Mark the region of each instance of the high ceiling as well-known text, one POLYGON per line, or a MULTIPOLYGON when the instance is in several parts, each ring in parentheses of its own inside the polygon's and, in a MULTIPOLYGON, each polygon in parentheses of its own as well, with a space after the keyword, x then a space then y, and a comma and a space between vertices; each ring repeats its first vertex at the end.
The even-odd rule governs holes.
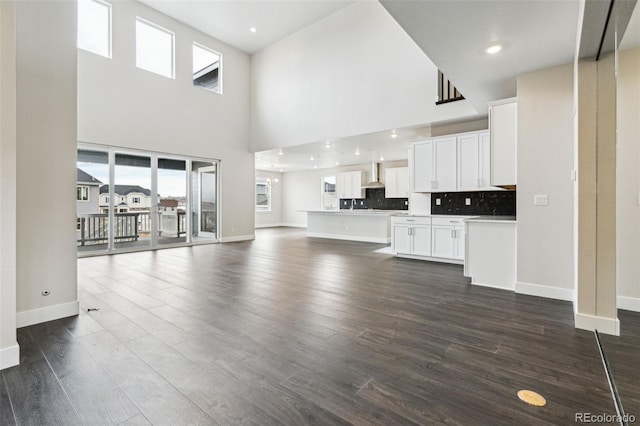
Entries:
MULTIPOLYGON (((381 3, 432 61, 437 65, 465 96, 477 111, 486 111, 486 102, 516 96, 516 77, 521 74, 551 66, 572 62, 575 54, 580 0, 424 0, 420 1, 380 0, 381 3), (501 44, 502 50, 493 56, 484 51, 493 44, 501 44)), ((265 0, 139 0, 144 3, 207 34, 247 53, 253 53, 353 3, 353 0, 289 0, 285 1, 265 0), (252 26, 257 32, 249 31, 252 26)), ((331 142, 331 148, 325 148, 326 141, 295 147, 285 148, 282 155, 276 150, 256 154, 256 168, 279 171, 332 167, 336 165, 360 164, 379 160, 381 156, 386 160, 406 159, 406 143, 420 135, 420 129, 398 129, 399 138, 391 140, 385 132, 331 142), (355 155, 356 148, 360 149, 360 155, 355 155)), ((628 33, 623 40, 622 49, 640 45, 639 12, 636 6, 628 33)))
POLYGON ((212 37, 247 53, 254 53, 271 44, 355 2, 355 0, 200 0, 139 0, 143 3, 212 37), (249 30, 255 28, 255 33, 249 30))

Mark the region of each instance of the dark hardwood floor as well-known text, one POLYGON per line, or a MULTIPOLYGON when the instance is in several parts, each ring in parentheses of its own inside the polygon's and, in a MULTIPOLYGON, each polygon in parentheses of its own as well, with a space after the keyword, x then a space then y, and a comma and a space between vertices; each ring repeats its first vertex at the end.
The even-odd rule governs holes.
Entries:
POLYGON ((177 425, 214 424, 360 424, 545 425, 574 424, 574 412, 616 413, 592 333, 574 329, 571 304, 469 285, 461 266, 400 259, 374 251, 382 245, 306 238, 304 230, 282 228, 258 230, 256 241, 79 259, 81 315, 19 330, 22 365, 2 371, 0 384, 1 424, 65 425, 131 424, 177 425), (532 389, 546 397, 549 405, 539 409, 519 401, 516 394, 519 389, 532 389))
POLYGON ((624 411, 628 414, 635 416, 636 421, 640 421, 640 313, 631 311, 619 310, 618 315, 621 325, 620 336, 600 335, 601 343, 611 371, 624 411))

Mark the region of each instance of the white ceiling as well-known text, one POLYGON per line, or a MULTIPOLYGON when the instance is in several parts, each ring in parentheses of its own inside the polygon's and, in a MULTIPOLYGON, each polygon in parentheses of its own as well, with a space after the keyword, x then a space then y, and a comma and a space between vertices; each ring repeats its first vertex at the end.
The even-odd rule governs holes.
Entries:
MULTIPOLYGON (((486 102, 516 96, 516 76, 528 72, 573 61, 576 46, 579 0, 433 0, 415 1, 381 0, 382 4, 428 56, 458 88, 477 111, 486 111, 486 102), (484 50, 492 44, 502 44, 503 50, 495 55, 487 55, 484 50)), ((351 0, 246 0, 139 0, 147 5, 232 46, 248 53, 253 53, 355 2, 351 0), (249 27, 256 27, 256 33, 250 33, 249 27)), ((361 164, 380 160, 381 155, 385 161, 407 158, 406 146, 408 141, 424 135, 424 129, 398 129, 399 136, 396 140, 388 137, 388 132, 360 136, 332 142, 330 149, 322 142, 285 148, 281 156, 276 149, 256 154, 256 167, 261 170, 286 171, 306 169, 336 167, 336 160, 341 165, 361 164), (360 156, 355 155, 356 148, 360 148, 360 156)), ((640 45, 639 7, 636 7, 621 49, 640 45)))
POLYGON ((415 127, 395 130, 397 137, 391 138, 392 131, 388 131, 346 138, 336 141, 325 141, 256 153, 256 169, 277 172, 286 172, 316 168, 321 169, 383 161, 406 160, 408 156, 408 149, 410 142, 430 135, 430 127, 415 127))
POLYGON ((264 0, 140 0, 141 2, 210 36, 247 53, 254 53, 271 44, 355 2, 354 0, 288 0, 284 1, 264 0), (250 32, 249 27, 257 28, 255 33, 250 32))
POLYGON ((515 80, 517 75, 551 66, 572 62, 575 54, 579 5, 579 0, 555 0, 549 1, 527 0, 478 0, 454 1, 448 0, 406 1, 380 0, 382 4, 429 57, 445 74, 477 110, 486 109, 486 102, 516 96, 515 80), (494 44, 500 44, 504 47, 498 54, 492 55, 485 53, 485 49, 494 44))
POLYGON ((637 3, 631 16, 630 20, 619 47, 621 51, 622 50, 638 47, 640 47, 640 7, 637 3))

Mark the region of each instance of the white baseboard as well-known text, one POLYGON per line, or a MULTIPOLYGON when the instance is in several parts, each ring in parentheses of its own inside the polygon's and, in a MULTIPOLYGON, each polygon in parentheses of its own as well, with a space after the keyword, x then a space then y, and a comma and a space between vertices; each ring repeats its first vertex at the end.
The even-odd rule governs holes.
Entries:
POLYGON ((444 258, 416 255, 401 253, 396 253, 396 257, 417 260, 428 261, 442 263, 454 264, 463 265, 464 261, 463 260, 444 258))
POLYGON ((514 291, 514 285, 510 286, 505 286, 497 284, 489 284, 477 282, 472 279, 471 284, 479 286, 484 287, 499 289, 503 290, 514 291))
POLYGON ((619 319, 600 317, 586 314, 576 313, 575 316, 575 327, 581 329, 592 331, 596 330, 601 333, 619 336, 620 334, 620 324, 619 319))
POLYGON ((20 345, 16 344, 6 348, 0 349, 0 370, 18 365, 20 360, 20 355, 19 346, 20 345))
POLYGON ((279 226, 286 227, 304 228, 308 228, 306 224, 292 223, 283 223, 279 226))
POLYGON ((554 287, 535 284, 528 283, 516 282, 515 285, 515 292, 517 293, 560 300, 561 300, 574 302, 574 290, 565 288, 554 287))
POLYGON ((268 224, 263 224, 257 225, 256 223, 255 227, 256 229, 267 228, 280 227, 285 226, 281 223, 272 223, 268 224))
POLYGON ((78 315, 79 313, 79 302, 77 301, 67 303, 49 306, 32 310, 17 312, 16 315, 16 326, 19 328, 37 324, 62 318, 78 315))
POLYGON ((640 312, 640 298, 627 297, 621 296, 617 296, 617 305, 618 309, 628 310, 631 311, 640 312))
POLYGON ((252 235, 243 235, 226 237, 222 237, 220 240, 221 243, 236 242, 254 240, 255 238, 255 234, 250 234, 252 235))
POLYGON ((309 237, 322 238, 344 240, 350 241, 365 242, 380 243, 387 244, 391 242, 391 238, 377 237, 356 236, 352 236, 337 234, 332 234, 316 233, 308 232, 307 235, 309 237))

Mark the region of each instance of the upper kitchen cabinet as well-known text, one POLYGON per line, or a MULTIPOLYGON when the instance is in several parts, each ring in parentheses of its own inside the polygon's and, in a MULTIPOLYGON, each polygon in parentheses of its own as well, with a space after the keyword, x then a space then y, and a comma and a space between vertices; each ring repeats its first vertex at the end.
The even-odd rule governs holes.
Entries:
POLYGON ((486 190, 490 189, 490 137, 489 132, 482 132, 465 134, 457 137, 458 149, 458 161, 457 166, 458 188, 459 191, 467 191, 486 190))
POLYGON ((411 175, 413 179, 413 192, 439 192, 474 191, 494 189, 490 186, 491 174, 491 144, 489 132, 485 130, 458 134, 415 142, 412 147, 411 175))
POLYGON ((457 166, 457 147, 456 136, 452 137, 436 138, 415 143, 413 146, 412 166, 413 174, 413 191, 418 192, 445 192, 457 190, 457 178, 456 174, 457 166))
POLYGON ((517 175, 516 171, 517 157, 517 97, 489 103, 489 120, 491 144, 491 185, 509 188, 514 187, 517 183, 517 175))
POLYGON ((364 198, 364 191, 362 188, 362 171, 355 171, 351 172, 347 172, 336 174, 336 192, 339 199, 359 199, 364 198))
POLYGON ((389 168, 385 169, 385 198, 409 198, 409 171, 408 167, 400 167, 398 168, 389 168))

